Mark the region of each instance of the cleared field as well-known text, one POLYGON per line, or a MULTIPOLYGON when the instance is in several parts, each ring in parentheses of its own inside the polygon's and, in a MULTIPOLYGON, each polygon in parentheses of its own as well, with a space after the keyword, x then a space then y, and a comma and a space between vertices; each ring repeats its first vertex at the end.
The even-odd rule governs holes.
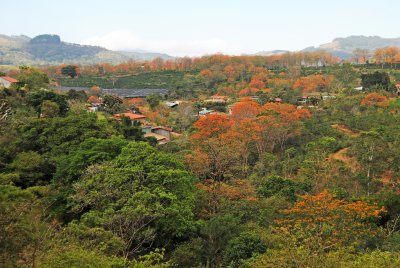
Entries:
POLYGON ((90 87, 94 85, 100 86, 102 88, 169 88, 167 89, 175 88, 182 85, 183 78, 186 72, 174 71, 160 71, 158 72, 146 72, 120 76, 81 76, 77 78, 73 79, 67 78, 60 78, 60 82, 62 86, 86 87, 90 87))

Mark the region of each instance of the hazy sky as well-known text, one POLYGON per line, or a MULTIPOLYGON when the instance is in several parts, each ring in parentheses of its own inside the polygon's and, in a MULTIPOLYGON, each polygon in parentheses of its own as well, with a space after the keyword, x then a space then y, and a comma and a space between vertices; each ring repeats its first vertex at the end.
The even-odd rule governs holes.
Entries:
POLYGON ((49 0, 15 0, 9 1, 4 0, 0 22, 0 33, 10 35, 24 34, 33 37, 39 34, 48 33, 60 35, 63 41, 85 44, 100 45, 113 50, 139 49, 167 53, 179 56, 221 52, 229 54, 254 53, 258 51, 279 49, 298 50, 310 46, 329 42, 336 37, 345 37, 351 35, 378 35, 384 37, 400 37, 400 0, 390 0, 286 0, 266 1, 258 0, 125 0, 67 0, 63 1, 49 0))

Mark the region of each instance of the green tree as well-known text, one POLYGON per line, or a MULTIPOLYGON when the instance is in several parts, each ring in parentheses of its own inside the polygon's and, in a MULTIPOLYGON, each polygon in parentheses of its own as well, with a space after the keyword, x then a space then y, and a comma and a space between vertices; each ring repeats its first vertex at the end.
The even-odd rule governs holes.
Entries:
POLYGON ((301 182, 297 182, 289 179, 285 179, 281 177, 277 176, 270 176, 262 181, 257 188, 258 194, 266 198, 268 198, 276 195, 284 198, 289 201, 296 201, 298 194, 303 194, 311 190, 311 185, 301 182))
POLYGON ((352 90, 357 84, 357 80, 359 79, 359 75, 356 70, 352 67, 350 63, 346 63, 341 66, 339 66, 335 68, 333 73, 335 77, 334 84, 337 89, 351 88, 352 90))
POLYGON ((146 101, 147 101, 151 109, 154 110, 159 104, 162 98, 159 94, 152 94, 146 97, 146 101))
POLYGON ((46 74, 32 67, 20 66, 19 69, 20 69, 20 73, 18 77, 17 78, 21 84, 24 84, 26 88, 31 89, 38 89, 42 88, 47 87, 48 83, 49 83, 49 79, 46 74))
POLYGON ((361 179, 365 187, 367 195, 370 195, 372 190, 376 189, 376 184, 378 183, 376 180, 377 176, 381 174, 385 170, 386 170, 389 164, 387 160, 390 156, 390 152, 387 141, 385 141, 381 133, 375 130, 371 130, 371 131, 361 134, 355 141, 352 147, 355 154, 362 167, 361 179))
POLYGON ((41 113, 42 117, 47 118, 52 118, 58 116, 60 112, 60 109, 58 104, 52 101, 48 100, 44 100, 42 104, 41 105, 41 113))
POLYGON ((29 204, 34 200, 34 196, 30 192, 11 185, 0 185, 0 265, 6 267, 13 267, 21 256, 20 255, 30 240, 30 209, 29 204))
POLYGON ((44 154, 53 161, 57 158, 67 154, 70 151, 75 149, 82 142, 87 139, 92 137, 97 138, 108 138, 117 133, 116 130, 105 121, 98 121, 96 114, 95 114, 84 111, 79 113, 71 112, 65 117, 58 117, 44 120, 38 119, 31 119, 23 125, 19 126, 18 131, 16 145, 21 151, 35 151, 44 154))
POLYGON ((49 251, 45 257, 39 263, 40 267, 47 268, 56 268, 75 267, 96 268, 100 266, 106 268, 122 268, 126 267, 124 260, 113 256, 109 256, 103 255, 99 252, 85 249, 77 247, 65 248, 67 247, 62 247, 58 249, 53 249, 49 251))
POLYGON ((387 90, 389 86, 390 82, 390 78, 388 74, 385 72, 379 72, 377 71, 373 73, 362 74, 361 77, 361 84, 364 88, 368 89, 379 88, 387 90))
POLYGON ((17 155, 13 161, 8 167, 12 169, 19 175, 17 181, 14 181, 14 183, 20 186, 25 188, 31 186, 48 183, 50 179, 50 175, 51 171, 49 166, 44 159, 39 153, 31 151, 26 152, 22 152, 17 155))
POLYGON ((61 74, 67 76, 72 77, 70 78, 75 78, 77 75, 77 66, 73 65, 68 65, 61 68, 61 74))
POLYGON ((111 114, 117 113, 126 110, 123 105, 123 100, 117 96, 109 95, 104 95, 103 98, 103 104, 106 111, 111 114))
MULTIPOLYGON (((33 106, 36 111, 38 115, 39 118, 42 112, 42 105, 44 101, 51 101, 57 104, 58 106, 60 115, 65 115, 67 112, 69 108, 68 104, 64 97, 64 96, 58 94, 52 91, 44 89, 40 89, 42 90, 35 91, 27 95, 27 103, 32 106, 33 106)), ((54 110, 54 106, 52 109, 54 110)))
POLYGON ((111 160, 119 155, 123 147, 127 145, 128 141, 120 138, 102 139, 91 137, 82 142, 75 148, 69 151, 68 155, 64 155, 57 159, 56 167, 57 166, 54 176, 55 180, 63 184, 70 184, 77 180, 83 171, 90 165, 111 160))
POLYGON ((38 198, 38 196, 46 195, 46 189, 37 187, 24 190, 12 185, 0 185, 0 267, 35 267, 39 253, 43 251, 47 238, 51 232, 51 229, 43 219, 45 215, 46 206, 43 201, 38 198))
POLYGON ((136 121, 132 121, 127 117, 122 116, 121 121, 120 128, 124 137, 129 140, 142 141, 144 140, 144 134, 141 127, 141 123, 136 121))
POLYGON ((84 90, 77 90, 71 89, 67 92, 66 97, 67 99, 72 100, 76 100, 82 102, 87 102, 85 101, 89 98, 84 90))
POLYGON ((239 223, 239 219, 231 215, 217 215, 206 221, 202 222, 199 232, 200 236, 192 239, 189 241, 180 245, 173 253, 172 262, 179 267, 219 267, 223 262, 223 253, 226 248, 229 241, 241 231, 241 227, 239 223))
POLYGON ((247 232, 244 232, 230 240, 225 251, 224 256, 224 263, 230 267, 240 267, 243 261, 257 254, 264 253, 266 250, 266 246, 262 240, 255 234, 247 232))
POLYGON ((88 226, 99 226, 111 231, 125 242, 125 247, 122 255, 127 259, 137 253, 143 251, 145 245, 150 245, 154 242, 156 246, 168 238, 173 239, 184 235, 193 229, 193 178, 184 168, 183 164, 179 162, 171 155, 159 152, 148 144, 141 142, 132 142, 123 148, 121 154, 111 162, 93 166, 87 169, 83 176, 74 186, 75 193, 72 197, 71 204, 76 211, 88 211, 81 217, 81 221, 88 226))

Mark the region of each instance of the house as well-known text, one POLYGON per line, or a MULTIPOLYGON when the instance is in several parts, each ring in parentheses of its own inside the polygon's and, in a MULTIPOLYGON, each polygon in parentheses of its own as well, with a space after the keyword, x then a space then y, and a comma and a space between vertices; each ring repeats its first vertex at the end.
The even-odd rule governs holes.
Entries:
POLYGON ((7 76, 1 76, 0 79, 0 85, 2 85, 6 88, 8 88, 12 85, 18 83, 19 81, 11 77, 7 76))
POLYGON ((205 100, 205 102, 212 102, 221 103, 225 103, 229 100, 228 96, 216 95, 214 95, 209 98, 210 99, 205 100))
POLYGON ((199 116, 204 116, 213 112, 215 112, 213 110, 209 110, 206 108, 200 108, 203 109, 199 111, 199 116))
POLYGON ((172 128, 161 126, 157 126, 153 127, 149 125, 146 125, 142 127, 142 131, 144 132, 144 137, 153 137, 157 139, 157 143, 159 144, 163 144, 168 142, 171 140, 171 136, 176 135, 174 134, 176 133, 172 132, 172 128))
POLYGON ((304 105, 308 103, 309 103, 309 98, 306 96, 304 96, 300 98, 297 100, 298 105, 299 104, 304 105))
POLYGON ((180 104, 176 101, 174 101, 170 102, 168 101, 164 103, 168 106, 168 107, 173 108, 179 105, 180 104))
POLYGON ((251 95, 251 100, 258 102, 260 101, 259 96, 257 96, 253 95, 252 97, 251 95))
POLYGON ((336 99, 336 96, 332 95, 324 95, 320 97, 322 98, 320 99, 325 100, 336 99))
POLYGON ((98 112, 102 105, 102 103, 96 103, 94 102, 92 103, 87 106, 89 111, 92 112, 98 112))
POLYGON ((115 119, 119 121, 120 121, 122 117, 126 117, 130 119, 131 123, 134 124, 134 122, 139 122, 143 124, 144 123, 145 123, 146 116, 140 114, 136 114, 131 112, 125 112, 127 113, 115 114, 114 117, 115 119))
POLYGON ((163 136, 167 138, 168 142, 171 138, 171 136, 172 128, 165 127, 161 126, 157 126, 152 128, 152 132, 163 136))
POLYGON ((167 138, 163 136, 156 133, 151 132, 149 133, 144 134, 144 137, 152 137, 156 138, 157 142, 157 144, 164 144, 169 142, 169 140, 167 140, 167 138))
POLYGON ((354 88, 354 89, 358 91, 362 91, 363 89, 363 87, 362 86, 354 88))

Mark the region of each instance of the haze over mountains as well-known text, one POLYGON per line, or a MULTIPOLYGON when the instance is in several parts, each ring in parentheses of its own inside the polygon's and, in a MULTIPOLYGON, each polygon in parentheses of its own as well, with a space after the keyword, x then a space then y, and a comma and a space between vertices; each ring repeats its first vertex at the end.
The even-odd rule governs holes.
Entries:
MULTIPOLYGON (((318 47, 311 46, 304 49, 301 51, 311 51, 324 50, 331 53, 336 56, 342 59, 347 59, 351 57, 354 50, 358 48, 361 49, 367 49, 372 53, 374 49, 389 46, 400 46, 400 38, 384 38, 377 36, 361 36, 351 36, 343 38, 336 38, 331 42, 319 45, 318 47)), ((280 54, 290 52, 286 50, 276 50, 272 51, 268 51, 258 52, 257 55, 269 55, 280 54)))
POLYGON ((80 45, 61 41, 61 38, 57 35, 51 35, 45 34, 31 38, 25 35, 13 36, 0 35, 0 64, 5 65, 41 65, 67 63, 79 63, 83 64, 104 63, 119 63, 128 61, 129 59, 142 60, 150 60, 157 57, 168 59, 173 57, 166 54, 141 51, 113 51, 97 46, 80 45))
MULTIPOLYGON (((42 65, 68 63, 79 63, 83 64, 104 63, 118 63, 125 62, 130 59, 141 60, 150 60, 159 57, 165 59, 170 59, 174 57, 163 53, 149 52, 141 50, 123 51, 113 51, 97 46, 82 45, 64 42, 61 39, 58 35, 51 35, 46 34, 31 38, 25 35, 13 36, 0 35, 0 64, 5 65, 42 65)), ((400 38, 382 38, 378 36, 350 36, 345 38, 335 38, 332 42, 320 45, 316 47, 312 46, 304 49, 301 51, 308 51, 325 50, 342 59, 346 59, 351 57, 353 51, 357 48, 370 50, 371 52, 376 48, 388 46, 400 46, 400 38)), ((269 55, 280 54, 290 52, 286 50, 275 50, 255 53, 255 55, 269 55)))
POLYGON ((309 47, 303 50, 308 51, 325 50, 343 59, 351 57, 352 52, 357 48, 362 49, 367 49, 372 53, 374 49, 389 46, 400 46, 400 38, 382 38, 378 36, 350 36, 345 38, 335 38, 332 42, 320 45, 319 47, 309 47))

